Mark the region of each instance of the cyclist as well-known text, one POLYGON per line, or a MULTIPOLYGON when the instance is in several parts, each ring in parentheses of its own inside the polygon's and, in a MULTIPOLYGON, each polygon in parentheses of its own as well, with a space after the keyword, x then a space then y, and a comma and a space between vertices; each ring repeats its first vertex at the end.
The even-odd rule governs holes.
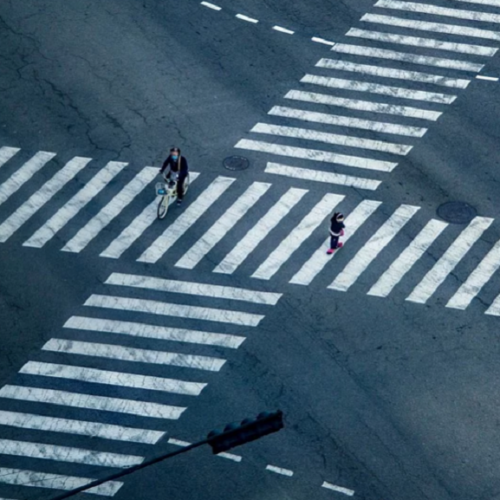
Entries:
POLYGON ((177 181, 177 204, 181 205, 184 194, 184 182, 188 174, 188 164, 185 157, 181 155, 181 150, 177 147, 172 147, 170 150, 170 154, 164 162, 160 170, 160 174, 163 174, 165 179, 171 182, 177 181))

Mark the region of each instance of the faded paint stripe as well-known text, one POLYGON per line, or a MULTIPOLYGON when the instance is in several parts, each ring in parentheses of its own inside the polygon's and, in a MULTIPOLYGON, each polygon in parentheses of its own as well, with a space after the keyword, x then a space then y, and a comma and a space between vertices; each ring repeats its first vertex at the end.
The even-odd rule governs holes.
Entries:
POLYGON ((149 300, 93 294, 83 305, 89 306, 139 312, 151 314, 169 316, 233 324, 247 326, 257 326, 264 317, 263 315, 252 314, 238 311, 186 305, 149 300))
POLYGON ((275 305, 281 297, 281 293, 268 292, 232 287, 201 283, 172 280, 147 276, 135 275, 119 273, 112 273, 104 284, 142 288, 171 293, 176 293, 232 300, 243 301, 260 304, 275 305))

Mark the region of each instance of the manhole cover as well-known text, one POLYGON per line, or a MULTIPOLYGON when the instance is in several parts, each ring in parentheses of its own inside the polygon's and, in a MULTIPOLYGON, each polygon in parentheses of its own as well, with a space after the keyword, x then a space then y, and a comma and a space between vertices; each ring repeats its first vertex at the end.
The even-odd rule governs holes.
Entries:
POLYGON ((248 168, 250 164, 249 160, 247 158, 240 156, 231 156, 224 159, 223 164, 226 169, 234 171, 244 170, 248 168))
POLYGON ((439 206, 437 210, 437 214, 439 217, 447 222, 455 224, 464 224, 468 223, 475 217, 477 213, 475 208, 464 202, 456 201, 452 201, 443 204, 439 206))

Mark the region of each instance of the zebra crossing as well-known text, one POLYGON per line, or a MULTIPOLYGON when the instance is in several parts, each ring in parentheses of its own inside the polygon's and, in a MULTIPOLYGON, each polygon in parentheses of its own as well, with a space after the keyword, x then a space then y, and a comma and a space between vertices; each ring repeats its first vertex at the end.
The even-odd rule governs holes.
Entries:
POLYGON ((297 86, 284 95, 285 102, 270 108, 266 122, 258 122, 247 135, 236 143, 235 148, 251 151, 266 164, 265 173, 324 183, 334 186, 354 187, 372 192, 413 148, 445 111, 483 70, 489 59, 497 53, 500 35, 496 27, 500 22, 500 4, 494 0, 475 1, 449 0, 444 7, 433 1, 415 2, 404 0, 378 0, 373 7, 374 12, 362 16, 357 27, 350 28, 341 41, 331 42, 331 57, 323 57, 315 64, 315 70, 303 76, 297 86), (276 157, 288 159, 284 163, 276 157))
MULTIPOLYGON (((343 292, 363 286, 368 275, 373 281, 366 291, 367 295, 384 298, 404 288, 406 280, 414 283, 412 291, 404 299, 421 305, 439 293, 441 285, 452 276, 461 280, 454 295, 447 297, 447 308, 466 309, 496 275, 500 243, 493 243, 489 249, 474 247, 488 230, 488 241, 498 238, 498 225, 489 217, 476 217, 467 227, 454 226, 422 214, 418 206, 382 204, 379 200, 365 199, 358 203, 342 194, 328 192, 321 194, 303 188, 285 187, 277 183, 255 181, 248 185, 238 185, 234 177, 218 176, 198 189, 194 185, 181 211, 156 224, 156 205, 151 184, 156 176, 156 169, 147 166, 126 182, 117 182, 116 176, 125 169, 126 163, 109 162, 68 198, 62 198, 62 206, 52 203, 52 195, 64 191, 70 183, 69 177, 91 165, 90 159, 73 158, 23 202, 21 172, 27 173, 25 166, 41 168, 53 158, 53 154, 37 153, 0 185, 0 195, 10 197, 6 187, 16 189, 11 198, 19 205, 0 222, 0 241, 5 242, 14 236, 26 247, 41 248, 67 225, 71 226, 73 235, 59 244, 61 251, 78 254, 105 232, 97 254, 105 258, 119 258, 126 252, 130 258, 145 263, 170 262, 175 267, 188 270, 199 269, 221 275, 242 275, 255 280, 274 280, 292 285, 307 286, 324 281, 324 276, 331 278, 328 290, 343 292), (338 209, 347 214, 343 258, 326 256, 328 221, 331 213, 338 209), (116 190, 110 201, 94 206, 95 215, 75 225, 79 212, 106 188, 112 179, 116 190), (22 227, 44 204, 52 207, 32 234, 23 234, 22 227), (124 218, 126 223, 121 231, 104 230, 119 216, 124 218), (424 270, 420 265, 429 255, 434 259, 424 270), (468 274, 469 261, 477 263, 468 274), (381 272, 381 263, 388 261, 387 268, 381 272), (130 204, 135 210, 126 212, 130 204)), ((140 312, 156 309, 159 314, 171 315, 183 309, 169 303, 97 296, 89 298, 89 304, 110 309, 124 307, 140 312)), ((481 298, 483 302, 493 302, 486 314, 500 315, 498 300, 481 298)), ((15 155, 12 149, 0 147, 0 157, 5 164, 15 155)), ((197 311, 188 306, 191 315, 197 311)), ((208 313, 203 308, 200 317, 208 313)))
MULTIPOLYGON (((15 379, 0 389, 0 498, 20 498, 42 494, 44 490, 69 490, 88 483, 113 471, 142 463, 146 456, 154 453, 152 447, 168 434, 168 421, 180 419, 193 397, 199 396, 225 364, 229 353, 240 347, 252 327, 257 327, 271 307, 277 304, 282 294, 253 289, 165 279, 161 277, 112 273, 97 294, 92 294, 82 306, 84 312, 70 317, 56 336, 48 340, 37 354, 20 369, 15 379), (140 312, 140 321, 130 321, 127 314, 140 312)), ((124 483, 112 480, 85 493, 109 497, 114 496, 124 483)))

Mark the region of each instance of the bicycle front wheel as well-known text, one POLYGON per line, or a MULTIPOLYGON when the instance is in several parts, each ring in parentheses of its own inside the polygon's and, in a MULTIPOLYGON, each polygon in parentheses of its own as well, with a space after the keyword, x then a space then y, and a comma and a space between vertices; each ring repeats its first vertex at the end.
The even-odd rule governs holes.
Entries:
POLYGON ((167 196, 163 196, 159 202, 158 205, 157 209, 157 213, 158 219, 163 219, 166 215, 168 211, 169 203, 169 197, 167 196))

